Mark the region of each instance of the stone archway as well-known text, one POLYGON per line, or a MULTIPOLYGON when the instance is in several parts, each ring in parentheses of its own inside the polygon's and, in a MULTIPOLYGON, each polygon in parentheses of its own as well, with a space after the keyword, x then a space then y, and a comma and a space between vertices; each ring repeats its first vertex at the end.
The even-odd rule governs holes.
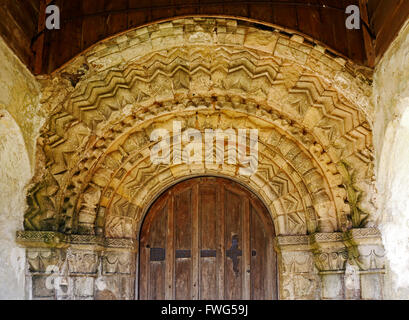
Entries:
MULTIPOLYGON (((100 43, 91 50, 84 53, 54 75, 45 86, 43 103, 51 111, 38 143, 41 154, 38 158, 37 183, 29 195, 29 207, 25 219, 25 231, 18 235, 20 242, 34 248, 28 258, 29 270, 39 275, 32 278, 34 297, 37 284, 44 280, 47 266, 56 264, 68 283, 72 297, 93 297, 103 288, 112 287, 110 294, 118 298, 132 298, 134 294, 134 264, 137 245, 137 233, 146 210, 159 193, 180 179, 201 175, 221 175, 235 179, 256 192, 270 211, 277 234, 276 245, 279 252, 280 296, 285 299, 340 298, 350 295, 345 287, 342 273, 348 263, 364 271, 374 267, 369 262, 373 254, 383 256, 377 229, 365 228, 373 210, 371 198, 373 168, 370 91, 368 81, 355 66, 296 35, 257 29, 235 20, 203 18, 177 20, 136 29, 100 43), (207 129, 240 130, 258 129, 258 170, 249 176, 237 175, 239 164, 153 164, 149 156, 152 147, 151 134, 156 128, 166 128, 174 139, 179 133, 172 131, 174 121, 180 121, 182 130, 192 127, 201 132, 207 129), (98 287, 95 278, 105 284, 98 287)), ((378 262, 375 283, 363 273, 362 278, 376 287, 382 265, 378 262)), ((50 289, 41 293, 58 298, 58 293, 50 289)))

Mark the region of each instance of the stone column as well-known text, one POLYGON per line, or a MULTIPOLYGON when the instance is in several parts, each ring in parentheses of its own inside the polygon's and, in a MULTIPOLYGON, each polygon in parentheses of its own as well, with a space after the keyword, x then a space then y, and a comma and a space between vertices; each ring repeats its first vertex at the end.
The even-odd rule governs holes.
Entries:
POLYGON ((62 293, 58 285, 60 277, 63 275, 61 271, 66 260, 66 254, 64 249, 56 248, 49 248, 40 247, 36 248, 26 248, 26 298, 30 300, 54 300, 62 293))
POLYGON ((135 249, 134 241, 130 239, 106 239, 101 237, 84 235, 65 235, 54 232, 28 232, 17 232, 17 242, 26 247, 27 260, 26 265, 26 299, 43 300, 88 300, 92 299, 127 300, 135 298, 135 249))
POLYGON ((360 290, 360 294, 359 299, 370 300, 379 300, 383 299, 383 295, 385 267, 385 251, 382 242, 381 235, 378 229, 374 228, 366 228, 364 229, 352 229, 344 235, 344 240, 349 252, 350 264, 353 265, 359 280, 360 290))
POLYGON ((85 300, 93 299, 95 294, 95 280, 97 276, 99 264, 99 255, 98 248, 78 245, 67 248, 67 272, 62 275, 66 277, 66 282, 68 287, 65 296, 57 297, 62 299, 85 300))
POLYGON ((135 296, 136 261, 134 251, 123 249, 108 249, 103 252, 101 258, 101 267, 100 282, 96 296, 96 299, 103 299, 132 300, 135 296))
POLYGON ((317 233, 310 236, 310 240, 311 248, 314 254, 315 263, 322 280, 322 299, 383 299, 383 275, 385 271, 384 262, 384 251, 379 231, 375 228, 363 228, 361 229, 353 229, 344 233, 317 233))
MULTIPOLYGON (((119 299, 123 300, 135 298, 136 264, 136 246, 134 241, 129 239, 107 239, 94 236, 68 235, 52 232, 28 232, 17 233, 17 242, 26 247, 26 298, 31 299, 57 299, 61 300, 74 299, 119 299)), ((288 300, 315 299, 383 299, 384 252, 379 231, 373 228, 366 229, 354 229, 345 233, 318 233, 308 236, 278 236, 275 240, 275 248, 278 252, 279 298, 288 300)))
POLYGON ((277 236, 275 243, 276 249, 278 253, 279 290, 279 298, 285 300, 314 300, 320 298, 320 289, 321 285, 317 270, 314 265, 314 260, 309 243, 308 236, 277 236))
POLYGON ((345 299, 348 300, 359 300, 361 296, 361 283, 360 278, 359 267, 356 265, 351 265, 348 261, 346 264, 344 279, 345 293, 345 299))
POLYGON ((342 233, 317 233, 310 236, 311 249, 314 255, 315 264, 319 272, 321 279, 322 286, 321 291, 321 298, 325 300, 335 300, 344 299, 344 281, 345 265, 348 259, 348 253, 343 241, 342 233))

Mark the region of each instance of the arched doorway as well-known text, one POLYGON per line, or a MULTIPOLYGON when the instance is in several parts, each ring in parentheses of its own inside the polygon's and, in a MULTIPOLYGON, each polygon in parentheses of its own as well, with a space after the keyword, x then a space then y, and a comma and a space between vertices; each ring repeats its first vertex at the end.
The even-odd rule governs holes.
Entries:
POLYGON ((238 183, 223 178, 209 177, 188 179, 172 187, 162 194, 151 207, 142 226, 140 240, 139 297, 145 299, 277 299, 277 281, 276 256, 273 246, 274 228, 267 210, 258 198, 238 183))

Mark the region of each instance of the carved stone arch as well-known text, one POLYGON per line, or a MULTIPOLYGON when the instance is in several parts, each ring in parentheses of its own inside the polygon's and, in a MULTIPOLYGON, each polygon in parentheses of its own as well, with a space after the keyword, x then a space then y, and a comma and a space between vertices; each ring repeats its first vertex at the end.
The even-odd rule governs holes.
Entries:
MULTIPOLYGON (((285 125, 281 125, 282 132, 290 131, 293 140, 304 139, 301 143, 310 154, 305 158, 306 162, 310 157, 319 163, 320 170, 326 169, 325 175, 330 181, 330 189, 339 189, 338 185, 341 183, 340 178, 341 176, 338 170, 331 160, 326 155, 322 153, 324 146, 317 142, 318 138, 314 137, 314 134, 308 134, 308 132, 300 127, 297 128, 295 121, 282 119, 284 118, 280 115, 275 115, 271 118, 275 119, 275 124, 280 127, 279 123, 284 123, 285 125)), ((132 127, 130 123, 138 117, 137 110, 134 115, 128 115, 127 120, 121 121, 113 124, 107 128, 106 132, 113 134, 116 138, 111 138, 111 145, 118 144, 117 140, 121 140, 122 128, 126 129, 132 127)), ((93 143, 93 148, 99 144, 100 148, 90 150, 86 152, 82 154, 100 154, 103 158, 107 153, 103 148, 113 148, 103 144, 106 140, 106 136, 104 136, 93 143)), ((248 117, 250 116, 247 109, 248 104, 244 103, 239 104, 236 100, 235 107, 229 113, 233 112, 237 115, 248 117), (245 107, 240 107, 241 105, 245 107)), ((341 205, 337 205, 344 210, 342 202, 346 199, 342 194, 342 190, 334 193, 336 197, 341 196, 341 205)), ((83 171, 86 171, 90 177, 94 169, 90 170, 90 167, 80 163, 79 167, 83 166, 83 171)), ((221 107, 221 104, 213 98, 206 103, 209 105, 216 103, 221 107)), ((173 113, 168 111, 173 107, 169 106, 164 108, 167 111, 163 113, 168 116, 173 113)), ((82 163, 86 163, 91 160, 87 157, 81 159, 82 163)), ((145 142, 149 141, 149 134, 145 134, 143 138, 145 142)), ((271 117, 271 109, 269 113, 265 112, 265 115, 271 117)), ((75 173, 69 181, 75 181, 75 173)), ((154 111, 149 111, 154 116, 158 114, 154 111)), ((154 110, 155 105, 147 109, 149 110, 154 110)), ((200 110, 200 106, 196 106, 197 110, 200 110)), ((94 168, 97 164, 96 162, 93 164, 94 168)), ((77 195, 81 193, 81 191, 77 191, 77 195)), ((263 116, 263 114, 259 114, 258 117, 263 116)), ((187 107, 182 105, 182 109, 187 107)), ((260 122, 260 120, 254 120, 260 122)), ((86 184, 82 186, 84 188, 86 184)), ((152 122, 153 117, 150 121, 152 122)), ((291 146, 291 144, 286 145, 291 146)))
MULTIPOLYGON (((249 125, 253 117, 249 115, 244 116, 248 125, 243 125, 239 115, 229 117, 218 111, 216 114, 218 118, 222 114, 222 120, 217 127, 224 128, 238 128, 258 128, 261 136, 259 143, 259 168, 265 170, 264 176, 261 172, 241 181, 252 186, 262 194, 265 201, 270 205, 273 198, 274 191, 268 183, 274 183, 274 179, 279 179, 275 174, 279 171, 285 175, 284 181, 290 181, 291 189, 295 190, 303 204, 304 214, 308 212, 316 220, 320 220, 321 231, 335 231, 340 220, 336 217, 335 210, 338 206, 337 212, 348 212, 348 208, 344 203, 344 195, 341 189, 335 196, 340 196, 341 209, 338 203, 333 205, 333 218, 332 227, 323 223, 328 217, 330 208, 324 203, 334 203, 329 199, 334 197, 335 186, 327 185, 325 174, 321 169, 314 170, 319 166, 312 161, 308 149, 301 150, 285 133, 274 133, 276 129, 270 124, 266 127, 268 122, 257 120, 257 124, 249 125), (279 148, 266 141, 266 137, 275 138, 277 143, 281 141, 284 154, 280 154, 279 148), (314 181, 313 175, 322 176, 320 185, 313 188, 309 185, 314 181), (320 219, 316 217, 316 212, 320 207, 321 202, 324 206, 325 213, 320 213, 320 219), (296 159, 285 159, 285 153, 291 153, 296 159), (273 163, 277 161, 281 162, 281 167, 273 163), (327 200, 318 201, 320 196, 327 200), (304 178, 302 174, 310 171, 304 178), (309 184, 304 180, 308 178, 309 184)), ((117 144, 116 150, 111 150, 111 155, 115 153, 120 154, 119 149, 126 154, 125 160, 114 164, 109 155, 96 167, 93 175, 111 177, 99 186, 103 189, 101 201, 103 207, 102 211, 109 210, 115 195, 115 189, 121 188, 124 193, 123 186, 132 182, 134 188, 138 191, 133 209, 139 212, 147 205, 139 202, 148 196, 140 190, 149 190, 148 200, 159 191, 156 187, 165 177, 171 181, 192 173, 204 175, 224 173, 233 177, 237 174, 237 168, 219 167, 213 165, 211 169, 206 169, 204 165, 200 166, 154 166, 149 159, 149 150, 151 143, 145 139, 145 144, 132 146, 135 152, 130 152, 129 139, 132 139, 133 132, 147 126, 142 124, 138 129, 133 128, 126 134, 128 138, 119 138, 124 144, 117 144), (138 178, 139 170, 143 171, 145 180, 138 178), (113 168, 109 170, 109 163, 113 164, 113 168), (177 170, 179 177, 172 172, 177 170), (109 193, 109 197, 105 197, 105 193, 109 193), (165 170, 172 171, 165 174, 165 170), (132 174, 134 170, 138 174, 132 174), (161 179, 156 178, 161 175, 161 179), (127 181, 127 176, 131 182, 127 181), (138 179, 139 183, 134 182, 138 179)), ((186 123, 192 123, 188 114, 165 115, 165 122, 158 116, 153 123, 161 127, 168 128, 174 119, 182 120, 186 123)), ((308 228, 304 225, 302 234, 314 232, 317 228, 308 228)), ((124 208, 127 202, 118 199, 114 201, 124 208)), ((277 227, 279 235, 292 233, 277 227)), ((286 210, 272 208, 271 210, 278 211, 284 214, 286 210)), ((331 178, 340 182, 340 174, 331 178)), ((132 196, 125 196, 130 204, 132 196)), ((200 110, 195 112, 195 118, 200 114, 200 110)), ((214 124, 205 128, 216 128, 214 124)), ((150 136, 148 131, 144 136, 150 136)), ((98 183, 97 179, 94 183, 98 183)))
MULTIPOLYGON (((132 271, 121 262, 132 258, 138 227, 146 210, 158 194, 176 182, 187 178, 206 175, 223 176, 239 182, 257 194, 271 213, 277 233, 277 245, 280 251, 282 286, 291 286, 296 282, 299 287, 282 289, 290 298, 313 297, 319 282, 314 265, 322 272, 341 270, 347 251, 357 246, 343 239, 356 229, 366 226, 367 211, 371 211, 372 167, 372 110, 369 81, 356 66, 297 35, 258 29, 231 19, 191 19, 185 18, 136 29, 102 42, 80 55, 44 82, 43 104, 51 112, 39 139, 39 147, 44 151, 45 159, 37 163, 46 170, 38 170, 35 181, 41 181, 28 197, 34 200, 46 192, 47 181, 53 181, 53 212, 43 212, 31 206, 26 213, 26 231, 59 232, 57 236, 46 234, 47 241, 59 246, 89 242, 109 251, 115 246, 122 248, 107 260, 101 255, 104 274, 128 274, 128 280, 132 271), (174 119, 183 121, 183 127, 191 127, 202 131, 207 128, 259 129, 259 164, 257 172, 250 177, 236 176, 237 167, 225 164, 219 167, 208 168, 201 165, 153 165, 149 158, 150 132, 159 126, 170 129, 174 119), (336 269, 330 261, 321 261, 323 257, 334 257, 338 260, 336 269), (328 249, 335 242, 335 253, 328 249), (133 183, 134 195, 128 186, 133 183), (47 218, 50 223, 40 223, 47 218)), ((348 257, 356 257, 355 250, 348 257)))
MULTIPOLYGON (((147 107, 160 112, 160 105, 181 95, 223 95, 243 97, 254 100, 253 107, 263 103, 280 112, 282 117, 292 124, 302 121, 298 130, 312 130, 318 140, 323 141, 323 148, 317 146, 317 152, 327 152, 322 157, 330 158, 327 162, 336 164, 348 157, 353 161, 370 162, 371 155, 370 127, 369 123, 362 114, 362 108, 355 107, 333 88, 327 89, 328 76, 336 76, 337 80, 344 79, 349 73, 340 69, 339 60, 334 59, 332 66, 339 65, 329 75, 324 72, 329 70, 303 66, 294 54, 315 50, 300 42, 299 37, 287 41, 291 48, 285 59, 281 57, 279 51, 269 55, 265 53, 265 48, 248 45, 237 49, 238 45, 233 43, 222 43, 215 46, 194 46, 189 43, 184 47, 173 46, 167 51, 151 48, 142 57, 132 60, 126 67, 111 66, 107 71, 101 70, 100 65, 93 62, 95 57, 104 56, 105 61, 115 57, 117 47, 112 42, 113 54, 106 45, 103 55, 96 47, 93 54, 87 53, 90 62, 94 64, 94 75, 78 83, 76 89, 51 118, 50 126, 53 143, 56 147, 53 157, 57 165, 53 172, 64 172, 70 165, 66 159, 79 147, 78 135, 91 136, 117 113, 130 104, 140 105, 142 109, 147 107), (215 83, 215 91, 209 92, 207 85, 194 86, 194 92, 190 88, 195 81, 202 84, 211 82, 215 83), (165 87, 158 95, 156 89, 159 83, 169 83, 170 87, 165 87), (206 65, 205 52, 214 64, 206 65), (70 148, 63 141, 71 138, 70 148), (347 155, 339 155, 339 149, 348 153, 347 155), (75 127, 76 134, 71 134, 69 130, 75 127), (265 91, 271 86, 270 93, 265 91), (208 75, 215 75, 214 80, 208 75), (351 142, 358 139, 358 144, 351 142), (192 66, 197 61, 197 67, 192 66), (336 140, 335 144, 330 140, 336 140)), ((354 96, 361 95, 358 102, 366 98, 362 93, 365 83, 361 83, 354 96)), ((167 39, 169 34, 159 32, 156 39, 167 39)), ((166 26, 166 30, 174 32, 181 29, 166 26)), ((130 51, 129 42, 125 41, 124 51, 130 51)), ((255 35, 253 29, 249 34, 250 43, 255 35)), ((329 65, 329 57, 325 57, 321 51, 320 55, 329 65)), ((59 198, 70 201, 72 196, 59 198)), ((81 162, 80 154, 85 151, 81 150, 77 153, 81 162)), ((280 47, 280 37, 275 44, 280 47)), ((137 117, 144 117, 143 111, 137 117)), ((73 204, 68 203, 68 207, 73 208, 73 204)), ((332 78, 332 85, 337 82, 332 78)), ((270 35, 275 39, 277 35, 270 35)), ((126 37, 132 37, 132 33, 126 37)))

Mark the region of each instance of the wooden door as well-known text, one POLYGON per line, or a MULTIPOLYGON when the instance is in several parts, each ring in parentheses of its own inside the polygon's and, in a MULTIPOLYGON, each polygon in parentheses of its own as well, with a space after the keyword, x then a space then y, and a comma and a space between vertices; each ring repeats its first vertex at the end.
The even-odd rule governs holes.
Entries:
POLYGON ((167 191, 153 204, 146 217, 141 230, 140 243, 139 299, 205 299, 277 299, 276 277, 276 257, 272 244, 274 233, 272 222, 267 211, 260 200, 239 184, 226 179, 209 177, 202 177, 181 182, 167 191))

